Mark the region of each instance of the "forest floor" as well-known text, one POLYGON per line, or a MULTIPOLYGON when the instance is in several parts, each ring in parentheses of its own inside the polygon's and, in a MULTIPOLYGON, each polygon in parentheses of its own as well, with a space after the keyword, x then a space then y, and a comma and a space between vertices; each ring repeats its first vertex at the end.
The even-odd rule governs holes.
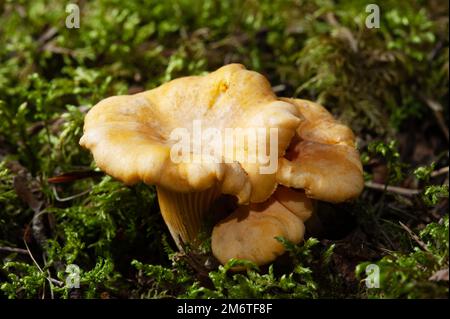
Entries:
POLYGON ((0 1, 0 298, 384 298, 448 298, 449 236, 448 201, 449 165, 448 98, 449 68, 448 1, 382 1, 379 28, 369 29, 365 23, 368 14, 365 1, 344 2, 328 0, 246 1, 239 5, 232 1, 117 1, 113 0, 77 1, 80 9, 80 28, 66 28, 66 1, 0 1), (322 224, 320 229, 309 228, 307 241, 297 245, 285 242, 287 253, 270 265, 258 268, 243 261, 235 261, 221 267, 212 257, 208 240, 202 248, 184 253, 177 252, 160 214, 154 188, 143 184, 128 187, 99 171, 88 152, 79 146, 84 116, 91 107, 107 96, 134 93, 153 88, 176 77, 206 73, 230 62, 238 62, 267 76, 278 96, 303 98, 319 102, 355 132, 364 168, 366 188, 358 200, 343 204, 318 203, 317 211, 322 224), (379 288, 368 288, 365 283, 367 265, 374 264, 381 271, 379 288), (68 275, 80 275, 80 288, 70 288, 65 284, 68 275), (240 273, 230 272, 231 267, 244 263, 249 269, 240 273))

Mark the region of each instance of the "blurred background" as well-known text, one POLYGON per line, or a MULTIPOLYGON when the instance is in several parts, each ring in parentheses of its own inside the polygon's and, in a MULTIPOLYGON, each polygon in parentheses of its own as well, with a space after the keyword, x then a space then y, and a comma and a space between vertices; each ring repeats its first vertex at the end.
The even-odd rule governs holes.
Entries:
POLYGON ((145 1, 7 1, 0 2, 0 298, 50 298, 273 297, 296 298, 448 298, 448 164, 449 5, 447 1, 379 1, 379 28, 368 28, 366 22, 373 12, 367 9, 368 1, 297 0, 225 1, 205 0, 145 1), (233 61, 266 75, 278 96, 305 98, 319 102, 355 132, 364 165, 367 188, 356 202, 339 205, 319 203, 322 226, 305 245, 289 247, 287 255, 268 267, 239 274, 230 274, 213 261, 207 243, 201 252, 177 253, 159 214, 153 188, 142 185, 127 187, 98 171, 89 153, 79 147, 84 115, 91 106, 107 96, 134 93, 153 88, 176 77, 206 73, 233 61), (369 289, 363 284, 365 266, 371 262, 380 266, 381 288, 369 289), (80 267, 81 289, 64 287, 66 266, 74 263, 80 267), (68 28, 66 21, 77 11, 66 7, 70 3, 79 8, 79 28, 68 28))

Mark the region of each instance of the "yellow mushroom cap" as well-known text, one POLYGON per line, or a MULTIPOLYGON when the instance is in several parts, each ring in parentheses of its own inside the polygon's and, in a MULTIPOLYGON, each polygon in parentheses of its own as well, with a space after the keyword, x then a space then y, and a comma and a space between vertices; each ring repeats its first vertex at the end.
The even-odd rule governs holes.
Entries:
MULTIPOLYGON (((222 131, 228 128, 275 128, 279 130, 278 152, 282 157, 300 121, 296 107, 287 102, 279 101, 272 91, 269 83, 261 74, 247 70, 240 64, 230 64, 204 76, 193 76, 176 79, 151 90, 133 95, 115 96, 103 100, 93 107, 86 116, 83 135, 80 141, 81 145, 91 150, 98 168, 128 184, 133 184, 140 181, 161 186, 174 191, 188 192, 205 190, 219 183, 223 186, 222 192, 238 196, 241 202, 256 201, 263 201, 273 192, 276 186, 275 173, 262 176, 258 170, 261 165, 243 162, 221 163, 202 162, 174 163, 170 157, 171 148, 175 142, 169 138, 172 131, 182 127, 192 132, 193 121, 201 120, 203 129, 216 128, 222 131), (252 181, 258 181, 258 187, 248 187, 252 181)), ((234 149, 236 158, 245 158, 246 149, 234 149)))
POLYGON ((265 77, 238 64, 229 64, 205 76, 193 76, 176 79, 151 90, 136 94, 110 97, 99 102, 86 115, 83 135, 79 143, 91 151, 98 168, 127 184, 141 182, 156 185, 162 215, 179 248, 196 238, 203 216, 216 198, 222 193, 236 196, 241 206, 213 228, 212 247, 214 255, 223 263, 232 258, 248 259, 260 264, 268 263, 284 252, 284 248, 274 237, 281 236, 295 243, 301 242, 304 234, 304 221, 312 214, 311 198, 334 202, 344 201, 358 196, 363 187, 362 169, 353 133, 348 127, 337 122, 327 110, 318 104, 304 100, 277 98, 265 77), (183 129, 195 139, 195 121, 200 121, 203 130, 213 129, 226 135, 226 129, 265 129, 263 137, 268 150, 272 144, 270 129, 276 129, 277 171, 261 174, 262 163, 250 161, 249 157, 251 136, 247 137, 247 144, 230 148, 229 140, 201 140, 210 144, 220 155, 214 154, 213 161, 205 161, 197 149, 189 144, 189 159, 177 163, 171 156, 176 142, 171 134, 178 129, 183 129))
POLYGON ((264 203, 253 204, 246 206, 241 206, 230 215, 215 226, 212 235, 212 250, 216 258, 224 265, 230 258, 236 258, 250 260, 258 265, 262 265, 272 261, 277 257, 284 253, 284 247, 275 237, 281 236, 293 242, 298 243, 303 237, 305 228, 303 221, 272 197, 264 203))
POLYGON ((212 237, 212 250, 217 259, 223 263, 232 258, 241 258, 250 260, 259 265, 269 263, 284 252, 283 246, 272 238, 276 236, 282 236, 294 243, 298 243, 303 239, 304 231, 304 222, 313 214, 313 203, 311 198, 332 202, 340 202, 355 198, 360 194, 364 186, 362 166, 360 160, 359 154, 355 147, 355 137, 350 128, 337 122, 325 108, 316 103, 304 100, 282 98, 281 100, 294 104, 298 109, 302 120, 296 131, 284 158, 280 159, 277 175, 277 182, 280 183, 275 193, 264 203, 259 206, 252 205, 239 207, 236 211, 215 226, 212 237), (286 227, 289 222, 291 227, 286 227))
POLYGON ((225 150, 229 146, 224 137, 219 145, 212 143, 214 148, 222 150, 222 155, 215 155, 212 161, 196 160, 201 153, 190 144, 188 161, 175 162, 170 154, 177 142, 172 135, 175 130, 184 129, 195 140, 194 122, 199 121, 203 130, 214 129, 226 135, 225 130, 234 128, 251 129, 266 128, 265 140, 269 140, 270 128, 278 130, 277 145, 278 157, 282 157, 300 121, 297 108, 291 103, 278 100, 265 77, 238 64, 230 64, 204 76, 192 76, 176 79, 151 90, 136 94, 110 97, 101 101, 92 108, 85 117, 84 132, 79 144, 91 151, 97 166, 108 174, 128 184, 140 182, 156 185, 162 214, 178 245, 191 239, 198 231, 200 220, 210 204, 221 193, 235 195, 241 203, 265 201, 277 187, 276 171, 269 174, 260 174, 261 163, 248 161, 248 145, 234 148, 231 154, 225 150))
POLYGON ((297 135, 286 154, 285 158, 281 159, 277 175, 277 181, 281 184, 286 186, 305 190, 307 197, 335 203, 357 198, 364 188, 363 171, 359 153, 355 147, 355 139, 352 131, 346 126, 335 121, 331 115, 321 106, 310 101, 295 99, 282 99, 292 103, 297 106, 299 111, 304 118, 297 130, 297 135))

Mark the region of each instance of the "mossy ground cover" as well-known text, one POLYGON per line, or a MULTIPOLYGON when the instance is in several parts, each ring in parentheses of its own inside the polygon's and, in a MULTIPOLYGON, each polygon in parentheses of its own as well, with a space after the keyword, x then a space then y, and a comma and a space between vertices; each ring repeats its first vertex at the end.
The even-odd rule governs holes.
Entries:
POLYGON ((380 29, 367 29, 366 1, 297 0, 227 1, 118 1, 114 0, 78 1, 81 15, 79 30, 65 28, 66 1, 0 1, 0 298, 398 298, 448 297, 449 230, 448 211, 448 91, 449 68, 448 1, 385 1, 381 2, 380 29), (142 184, 129 187, 103 174, 96 168, 88 151, 79 148, 84 115, 98 100, 111 95, 133 93, 152 88, 179 76, 204 73, 231 62, 238 62, 267 76, 278 95, 303 97, 322 103, 357 134, 368 186, 357 201, 340 205, 318 204, 322 228, 311 230, 306 242, 296 246, 279 238, 288 252, 272 264, 259 268, 239 259, 220 267, 211 255, 207 233, 204 247, 184 253, 177 252, 160 215, 154 189, 142 184), (368 263, 378 265, 380 272, 380 287, 368 289, 364 283, 368 263), (65 285, 71 263, 79 267, 80 288, 69 288, 65 285), (233 273, 229 268, 242 264, 249 268, 247 272, 233 273))

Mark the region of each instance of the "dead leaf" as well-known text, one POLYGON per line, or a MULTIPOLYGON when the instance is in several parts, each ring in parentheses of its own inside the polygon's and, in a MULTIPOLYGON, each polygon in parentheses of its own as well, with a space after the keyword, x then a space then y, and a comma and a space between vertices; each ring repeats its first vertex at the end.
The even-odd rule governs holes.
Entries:
POLYGON ((39 212, 40 209, 42 205, 42 201, 39 201, 34 195, 28 186, 27 179, 24 177, 20 175, 14 177, 13 182, 14 188, 16 192, 20 199, 26 203, 34 212, 39 212))
POLYGON ((63 174, 48 178, 47 182, 56 184, 59 183, 63 183, 72 182, 81 179, 89 178, 92 177, 103 176, 104 174, 105 173, 91 170, 89 171, 80 171, 68 172, 63 174))

